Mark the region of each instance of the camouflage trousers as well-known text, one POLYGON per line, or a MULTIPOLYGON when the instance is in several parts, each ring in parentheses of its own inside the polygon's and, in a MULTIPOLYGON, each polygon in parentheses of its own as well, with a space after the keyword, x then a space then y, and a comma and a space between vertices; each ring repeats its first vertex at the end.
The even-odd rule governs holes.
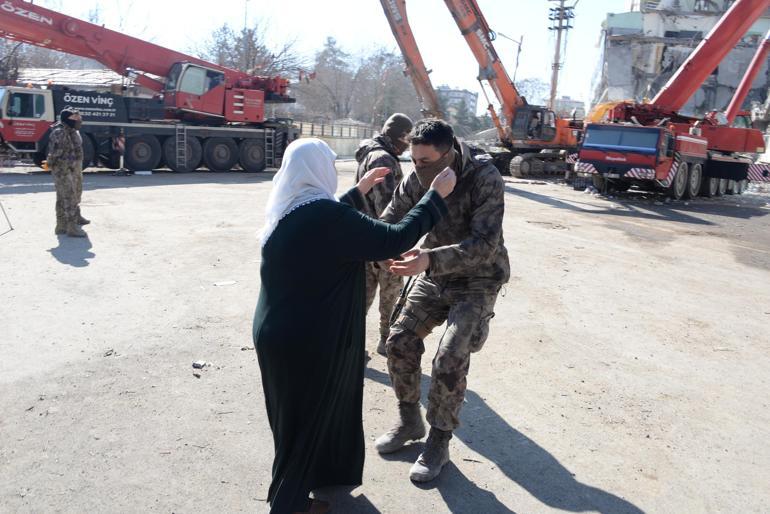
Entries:
POLYGON ((388 271, 377 267, 372 263, 366 263, 366 308, 367 312, 373 303, 378 286, 380 292, 379 296, 380 330, 381 339, 384 341, 388 337, 390 328, 390 318, 395 304, 398 298, 403 285, 403 281, 401 277, 394 275, 388 271))
POLYGON ((63 165, 51 167, 51 173, 54 179, 56 194, 56 213, 57 219, 61 219, 66 222, 75 222, 80 213, 80 204, 82 196, 82 171, 78 165, 63 165))
POLYGON ((401 314, 391 328, 387 344, 388 367, 393 387, 399 402, 418 403, 421 395, 421 358, 425 351, 424 338, 436 327, 446 321, 447 326, 440 340, 432 364, 431 382, 428 397, 427 420, 432 427, 446 431, 455 430, 459 425, 459 414, 465 395, 471 353, 479 351, 487 339, 490 321, 494 314, 494 307, 500 286, 496 283, 472 282, 440 284, 422 276, 414 283, 401 314))

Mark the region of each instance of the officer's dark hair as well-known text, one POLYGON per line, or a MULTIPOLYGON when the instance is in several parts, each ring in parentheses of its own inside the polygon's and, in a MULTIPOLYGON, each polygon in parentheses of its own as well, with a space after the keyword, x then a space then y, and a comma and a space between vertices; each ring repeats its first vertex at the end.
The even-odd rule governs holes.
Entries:
POLYGON ((452 126, 440 119, 429 118, 418 121, 414 127, 410 135, 410 140, 413 145, 429 145, 433 146, 442 153, 450 149, 454 143, 454 135, 452 126))

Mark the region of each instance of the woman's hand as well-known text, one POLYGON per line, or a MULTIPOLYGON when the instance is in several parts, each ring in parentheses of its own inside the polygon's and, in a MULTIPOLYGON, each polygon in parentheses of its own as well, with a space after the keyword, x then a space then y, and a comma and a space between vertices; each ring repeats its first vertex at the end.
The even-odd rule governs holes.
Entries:
POLYGON ((427 270, 430 265, 430 259, 428 253, 420 249, 415 249, 401 255, 400 260, 392 261, 388 271, 399 276, 410 276, 417 275, 427 270))
POLYGON ((431 184, 431 189, 435 190, 440 194, 442 198, 446 198, 453 191, 456 184, 456 174, 451 168, 447 167, 434 178, 431 184))
POLYGON ((356 185, 362 195, 366 195, 375 185, 384 181, 384 177, 390 173, 391 173, 391 169, 386 167, 377 167, 367 172, 359 181, 356 185))

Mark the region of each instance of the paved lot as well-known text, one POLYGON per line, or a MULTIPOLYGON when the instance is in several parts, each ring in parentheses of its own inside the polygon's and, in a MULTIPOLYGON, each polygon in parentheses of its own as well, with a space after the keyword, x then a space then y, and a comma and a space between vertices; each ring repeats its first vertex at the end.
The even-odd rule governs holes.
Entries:
MULTIPOLYGON (((693 512, 770 512, 770 417, 768 413, 770 365, 770 195, 760 194, 657 205, 661 198, 632 193, 608 200, 552 183, 507 179, 505 230, 513 271, 484 349, 472 359, 464 423, 451 443, 452 462, 436 482, 418 488, 406 476, 421 443, 384 460, 373 451, 373 441, 392 421, 396 409, 383 358, 375 355, 367 372, 364 413, 368 447, 364 486, 351 491, 325 491, 338 505, 334 512, 388 513, 693 512)), ((258 229, 273 174, 205 173, 120 177, 94 173, 86 174, 83 213, 92 220, 86 241, 54 236, 53 187, 49 175, 16 169, 0 173, 0 199, 15 228, 9 232, 0 216, 0 363, 0 512, 264 512, 273 451, 249 329, 258 291, 258 229), (199 359, 213 363, 195 377, 190 363, 199 359)), ((351 163, 342 162, 340 184, 352 185, 351 163)), ((438 337, 428 339, 425 374, 438 337)), ((374 348, 376 324, 369 316, 369 347, 374 348)))

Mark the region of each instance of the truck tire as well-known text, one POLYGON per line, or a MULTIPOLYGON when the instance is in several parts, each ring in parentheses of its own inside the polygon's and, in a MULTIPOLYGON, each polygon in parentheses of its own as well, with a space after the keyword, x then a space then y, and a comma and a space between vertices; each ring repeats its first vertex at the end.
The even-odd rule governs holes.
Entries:
POLYGON ((606 179, 600 174, 597 173, 592 175, 592 184, 595 189, 600 193, 604 193, 606 185, 606 179))
POLYGON ((232 138, 214 137, 206 140, 203 149, 203 154, 204 162, 210 171, 222 172, 229 171, 238 163, 239 153, 238 145, 232 138))
POLYGON ((715 197, 718 193, 719 181, 720 179, 712 177, 708 177, 702 181, 701 191, 701 195, 707 197, 715 197))
POLYGON ((239 146, 239 162, 244 171, 252 173, 261 172, 265 170, 266 166, 265 150, 263 141, 258 139, 244 139, 239 146))
POLYGON ((718 189, 717 196, 722 196, 726 194, 727 187, 728 183, 728 179, 719 179, 719 184, 718 189))
POLYGON ((127 138, 125 149, 124 162, 127 168, 133 171, 150 171, 157 168, 161 157, 161 146, 157 138, 152 135, 139 135, 127 138))
POLYGON ((91 166, 94 162, 96 157, 95 146, 92 138, 86 133, 82 133, 82 138, 83 160, 82 169, 84 170, 91 166))
POLYGON ((688 170, 688 164, 685 162, 681 162, 673 178, 671 183, 666 190, 666 194, 673 200, 680 200, 684 195, 688 186, 688 179, 689 175, 688 170))
POLYGON ((200 141, 196 137, 188 135, 186 139, 186 162, 177 163, 177 155, 176 142, 173 136, 167 137, 163 144, 163 157, 169 168, 176 172, 182 173, 191 172, 198 168, 201 162, 202 156, 202 147, 200 141))
POLYGON ((702 164, 697 163, 690 166, 688 177, 686 190, 684 196, 685 198, 690 199, 694 198, 700 193, 703 176, 702 175, 702 164))

